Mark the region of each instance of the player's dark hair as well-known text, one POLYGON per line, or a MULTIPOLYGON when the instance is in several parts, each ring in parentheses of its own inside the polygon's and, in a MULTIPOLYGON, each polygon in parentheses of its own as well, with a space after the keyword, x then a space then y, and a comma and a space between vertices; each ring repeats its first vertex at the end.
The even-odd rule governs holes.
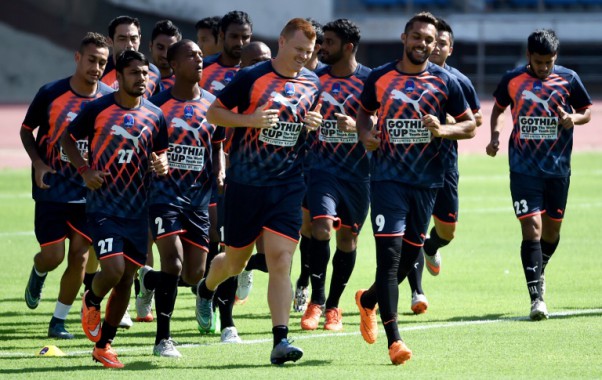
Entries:
POLYGON ((142 62, 149 67, 149 61, 143 53, 137 51, 131 50, 125 50, 121 52, 117 58, 115 66, 116 71, 123 74, 124 68, 128 67, 131 62, 136 60, 142 62))
POLYGON ((211 30, 211 32, 214 38, 216 44, 218 41, 220 22, 223 17, 217 16, 213 16, 211 17, 207 17, 200 20, 195 24, 195 29, 197 32, 201 29, 207 29, 211 30))
POLYGON ((105 36, 99 33, 93 32, 87 32, 83 39, 81 40, 79 48, 79 53, 83 53, 84 48, 89 45, 94 45, 99 48, 109 48, 108 42, 105 36))
POLYGON ((323 26, 319 22, 312 18, 307 17, 306 20, 309 21, 312 25, 316 33, 316 40, 315 44, 322 44, 324 39, 323 26))
POLYGON ((323 28, 324 32, 328 31, 336 34, 343 44, 349 43, 353 44, 353 52, 357 51, 358 47, 361 37, 360 31, 357 25, 351 21, 347 19, 337 19, 326 24, 323 28))
POLYGON ((559 47, 559 41, 554 31, 550 29, 538 29, 530 35, 529 34, 527 47, 529 54, 536 53, 542 55, 557 54, 559 47))
POLYGON ((231 24, 245 25, 249 25, 249 26, 252 31, 253 27, 250 17, 246 12, 240 11, 231 11, 222 17, 220 23, 220 28, 221 32, 226 33, 228 28, 231 24))
POLYGON ((194 43, 194 42, 188 39, 183 39, 173 44, 168 48, 166 56, 167 61, 170 62, 174 60, 177 56, 181 48, 185 45, 189 43, 194 43))
POLYGON ((124 24, 129 25, 134 24, 137 28, 140 35, 141 33, 141 29, 139 19, 128 16, 123 15, 115 18, 111 21, 108 27, 108 36, 113 40, 117 26, 124 24))
POLYGON ((446 32, 449 34, 450 42, 450 46, 453 47, 454 42, 454 38, 453 31, 451 27, 443 18, 437 17, 438 24, 437 27, 437 31, 440 32, 446 32))
POLYGON ((432 14, 429 12, 422 12, 415 14, 406 24, 404 29, 404 33, 408 33, 416 22, 421 22, 431 24, 435 26, 436 28, 438 25, 438 21, 436 17, 432 14))
POLYGON ((182 35, 178 27, 173 24, 171 20, 159 20, 155 25, 153 29, 151 38, 151 42, 155 40, 159 35, 166 35, 170 37, 176 37, 177 41, 182 40, 182 35))
POLYGON ((316 32, 314 28, 310 22, 304 19, 300 18, 295 18, 288 21, 288 22, 282 30, 280 35, 287 39, 292 37, 296 31, 302 31, 307 38, 311 40, 315 40, 316 36, 316 32))

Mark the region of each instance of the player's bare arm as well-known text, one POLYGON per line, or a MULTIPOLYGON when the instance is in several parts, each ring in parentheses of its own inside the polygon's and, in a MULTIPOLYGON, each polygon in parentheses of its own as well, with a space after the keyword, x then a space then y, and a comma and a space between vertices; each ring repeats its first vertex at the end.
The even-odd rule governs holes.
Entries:
POLYGON ((471 111, 467 110, 463 115, 455 119, 456 122, 452 124, 441 124, 437 116, 428 114, 423 116, 422 120, 424 127, 430 130, 433 136, 445 138, 453 140, 469 139, 475 136, 476 123, 473 115, 471 111))
POLYGON ((369 113, 362 108, 360 108, 357 117, 356 126, 358 133, 358 137, 368 151, 373 151, 377 149, 380 145, 381 140, 377 136, 381 133, 374 129, 375 118, 374 120, 374 113, 369 113))
POLYGON ((228 127, 245 127, 260 128, 262 129, 275 127, 278 121, 278 110, 269 108, 269 103, 264 104, 263 106, 259 107, 251 114, 240 114, 232 111, 226 108, 218 101, 214 101, 209 108, 207 112, 207 121, 213 124, 228 127))
POLYGON ((490 157, 495 157, 499 149, 499 137, 501 132, 503 128, 504 120, 504 109, 495 104, 493 107, 490 121, 491 127, 491 136, 490 141, 486 148, 486 152, 490 157))
POLYGON ((54 174, 56 171, 44 163, 39 154, 37 150, 36 145, 35 139, 32 131, 26 128, 21 127, 20 131, 20 135, 22 143, 27 153, 31 160, 34 171, 34 176, 35 182, 38 187, 42 189, 48 189, 51 187, 44 182, 44 176, 48 173, 54 174))
POLYGON ((559 123, 562 127, 566 129, 570 129, 577 125, 582 125, 588 123, 591 119, 591 110, 588 108, 570 114, 560 107, 558 109, 559 123))
POLYGON ((225 167, 226 169, 225 155, 222 142, 212 143, 212 169, 216 179, 219 194, 223 194, 223 192, 225 181, 225 167))

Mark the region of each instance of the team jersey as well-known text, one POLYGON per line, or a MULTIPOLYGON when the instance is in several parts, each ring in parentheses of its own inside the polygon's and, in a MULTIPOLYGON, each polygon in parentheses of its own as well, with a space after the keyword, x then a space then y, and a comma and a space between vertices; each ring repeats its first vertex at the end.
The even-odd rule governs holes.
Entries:
MULTIPOLYGON (((458 81, 468 104, 472 112, 475 113, 480 110, 480 102, 476 91, 470 79, 457 69, 446 64, 442 67, 455 76, 458 81)), ((458 144, 457 140, 447 139, 442 140, 443 145, 442 150, 447 152, 449 159, 443 160, 447 170, 458 171, 458 144)))
POLYGON ((203 89, 199 98, 192 100, 180 100, 173 97, 169 89, 151 98, 150 101, 162 109, 167 125, 169 141, 168 159, 169 163, 169 176, 155 176, 151 192, 150 204, 167 204, 179 206, 191 205, 194 207, 207 206, 211 192, 212 156, 212 143, 222 142, 225 138, 225 131, 223 127, 216 127, 206 121, 206 111, 216 98, 208 92, 203 89))
POLYGON ((170 76, 166 77, 162 77, 160 83, 161 92, 169 89, 174 86, 175 80, 175 75, 172 73, 170 76))
POLYGON ((562 108, 568 113, 584 110, 592 105, 591 99, 579 77, 574 71, 561 66, 555 65, 551 73, 546 79, 542 80, 532 74, 526 66, 515 69, 507 73, 502 79, 494 93, 496 104, 503 109, 510 105, 513 121, 513 127, 509 143, 509 161, 510 171, 543 178, 567 177, 570 173, 570 160, 573 142, 573 128, 567 130, 559 125, 558 109, 562 108))
POLYGON ((346 77, 335 77, 330 72, 330 65, 316 73, 320 79, 322 90, 320 99, 323 122, 318 130, 316 141, 312 148, 315 158, 313 162, 313 169, 324 171, 339 178, 349 180, 368 180, 370 167, 366 151, 362 143, 358 141, 357 132, 348 133, 340 131, 337 126, 337 120, 335 113, 347 115, 355 119, 359 108, 359 98, 367 78, 372 70, 359 63, 354 73, 346 77))
POLYGON ((203 61, 203 72, 202 77, 199 83, 199 86, 204 89, 215 95, 217 95, 224 87, 230 83, 240 68, 239 66, 225 66, 220 63, 219 59, 221 52, 207 57, 203 61))
POLYGON ((230 166, 226 174, 229 179, 243 184, 265 186, 301 181, 302 165, 306 130, 303 123, 306 113, 314 108, 317 103, 320 90, 319 78, 312 72, 304 68, 296 77, 290 78, 279 75, 274 69, 271 61, 266 61, 239 71, 230 84, 217 95, 217 100, 227 109, 238 107, 236 112, 249 115, 267 103, 270 108, 279 110, 279 120, 276 127, 266 129, 238 127, 234 129, 230 154, 230 166))
MULTIPOLYGON (((314 152, 319 141, 317 131, 311 131, 307 132, 305 143, 306 144, 305 155, 303 163, 303 168, 305 173, 308 174, 317 158, 314 152)), ((322 72, 328 68, 329 66, 318 60, 316 67, 313 71, 319 76, 318 72, 322 72)))
POLYGON ((168 149, 168 136, 164 118, 161 110, 146 99, 142 99, 139 107, 132 109, 123 108, 115 102, 115 96, 110 94, 88 104, 69 126, 68 130, 74 140, 87 138, 89 147, 88 162, 91 168, 109 174, 101 188, 93 191, 88 190, 86 208, 87 213, 95 213, 131 219, 146 217, 148 203, 147 194, 150 184, 150 164, 151 152, 162 153, 168 149))
MULTIPOLYGON (((85 104, 114 90, 99 82, 96 94, 89 97, 77 95, 72 89, 70 83, 71 76, 45 85, 40 89, 29 107, 21 127, 32 131, 39 127, 36 138, 37 151, 44 162, 57 172, 45 176, 44 181, 51 187, 44 191, 35 184, 34 174, 32 169, 32 195, 34 200, 41 201, 64 203, 85 201, 86 187, 81 177, 70 163, 60 144, 60 139, 68 125, 78 114, 85 104)), ((76 142, 83 156, 87 153, 88 147, 86 140, 81 140, 76 142)))
MULTIPOLYGON (((161 91, 161 77, 159 69, 153 64, 149 62, 149 79, 148 79, 145 92, 144 97, 148 99, 155 94, 161 91)), ((100 80, 107 85, 115 90, 119 90, 119 85, 117 79, 115 65, 113 59, 109 59, 105 68, 105 70, 100 80)))
POLYGON ((469 108, 458 82, 450 73, 434 64, 429 63, 423 72, 416 74, 406 74, 396 70, 397 60, 373 70, 366 82, 360 98, 360 104, 368 113, 378 111, 379 119, 375 127, 381 140, 380 147, 372 153, 371 181, 395 181, 422 188, 439 188, 443 186, 444 170, 443 160, 447 158, 441 151, 442 138, 434 138, 428 129, 423 126, 421 119, 424 115, 430 114, 438 117, 441 124, 445 123, 446 114, 458 118, 465 114, 469 108))

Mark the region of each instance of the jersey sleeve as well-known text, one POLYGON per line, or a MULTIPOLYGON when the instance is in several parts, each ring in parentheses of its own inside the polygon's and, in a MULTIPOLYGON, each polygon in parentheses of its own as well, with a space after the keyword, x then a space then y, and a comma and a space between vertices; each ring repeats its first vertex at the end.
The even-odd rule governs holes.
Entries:
POLYGON ((45 92, 42 87, 38 92, 34 98, 28 109, 22 125, 26 129, 33 131, 43 123, 44 123, 44 119, 48 120, 48 109, 49 105, 48 98, 45 92))
POLYGON ((239 71, 228 85, 224 87, 217 96, 217 100, 226 108, 230 110, 236 107, 241 111, 247 108, 250 101, 249 96, 249 91, 253 82, 252 77, 247 70, 244 69, 239 71))
POLYGON ((226 129, 225 127, 217 126, 213 134, 212 139, 212 143, 217 143, 222 142, 226 140, 226 129))
POLYGON ((511 78, 511 74, 506 74, 501 80, 493 94, 496 104, 501 107, 504 108, 508 107, 512 101, 508 89, 509 83, 511 78))
POLYGON ((92 136, 94 132, 95 116, 96 116, 94 110, 96 108, 89 104, 86 104, 76 118, 69 124, 67 132, 76 140, 83 139, 92 136))
POLYGON ((461 87, 458 81, 455 77, 450 76, 448 81, 449 95, 445 108, 446 113, 450 114, 452 117, 457 118, 465 114, 469 107, 461 87))
POLYGON ((570 83, 571 87, 569 102, 574 109, 578 111, 585 109, 592 105, 591 99, 585 87, 577 74, 575 73, 570 83))
POLYGON ((477 93, 474 87, 468 78, 463 79, 465 80, 460 80, 459 82, 467 102, 473 112, 477 112, 481 108, 477 93))
POLYGON ((377 111, 380 107, 380 103, 377 98, 376 93, 376 81, 378 77, 373 71, 367 78, 360 97, 360 105, 367 111, 371 113, 377 111))

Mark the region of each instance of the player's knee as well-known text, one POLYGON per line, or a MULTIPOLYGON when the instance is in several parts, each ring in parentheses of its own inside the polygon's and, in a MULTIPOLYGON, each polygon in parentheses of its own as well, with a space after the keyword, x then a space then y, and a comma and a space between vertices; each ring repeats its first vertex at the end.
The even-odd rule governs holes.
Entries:
POLYGON ((322 241, 329 240, 331 239, 332 227, 330 223, 323 219, 316 219, 312 224, 312 229, 311 227, 312 234, 312 238, 322 241))

